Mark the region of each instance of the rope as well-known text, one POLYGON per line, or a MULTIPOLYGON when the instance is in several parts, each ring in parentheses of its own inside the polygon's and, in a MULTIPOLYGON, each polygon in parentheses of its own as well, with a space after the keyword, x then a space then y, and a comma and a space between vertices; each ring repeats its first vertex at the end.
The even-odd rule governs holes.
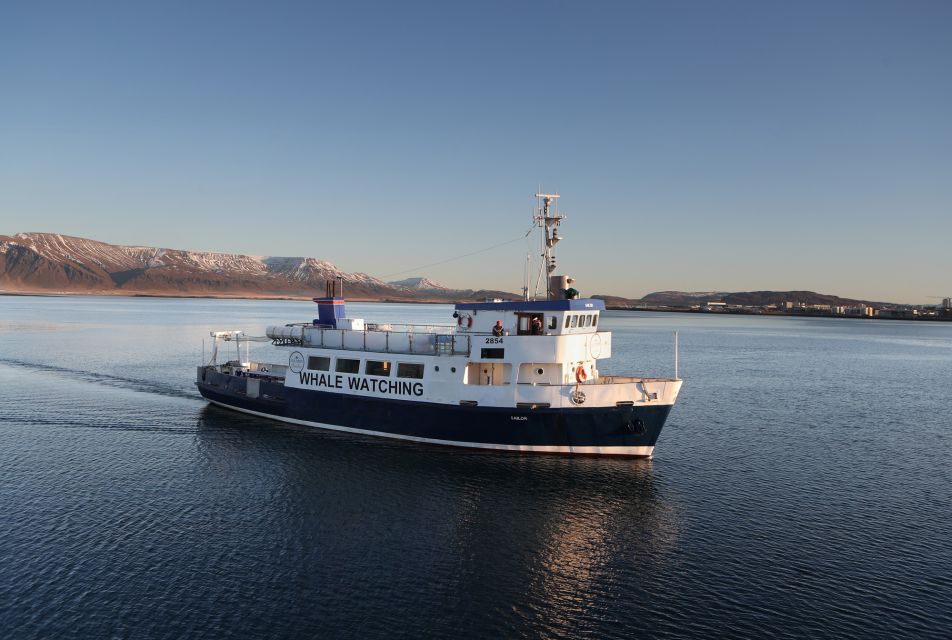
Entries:
POLYGON ((502 246, 507 245, 525 238, 531 233, 535 226, 534 224, 524 235, 478 250, 464 254, 459 255, 440 261, 423 265, 409 269, 380 276, 383 279, 418 271, 431 267, 436 266, 464 258, 483 253, 502 246))

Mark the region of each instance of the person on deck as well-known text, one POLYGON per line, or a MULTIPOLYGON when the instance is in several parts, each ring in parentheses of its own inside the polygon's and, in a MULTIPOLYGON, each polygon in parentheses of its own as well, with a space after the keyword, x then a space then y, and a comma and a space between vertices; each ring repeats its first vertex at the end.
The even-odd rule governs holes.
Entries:
POLYGON ((498 320, 492 330, 492 335, 498 337, 504 336, 504 331, 501 320, 498 320))
POLYGON ((530 323, 530 331, 532 335, 542 335, 543 331, 543 326, 540 318, 536 316, 537 317, 533 317, 530 323))

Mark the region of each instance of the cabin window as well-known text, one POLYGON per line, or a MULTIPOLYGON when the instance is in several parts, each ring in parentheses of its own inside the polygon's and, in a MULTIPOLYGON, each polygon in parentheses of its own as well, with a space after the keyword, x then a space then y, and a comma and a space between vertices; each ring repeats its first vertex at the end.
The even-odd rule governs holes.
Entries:
POLYGON ((503 359, 505 350, 501 348, 483 348, 481 351, 481 359, 503 359))
POLYGON ((360 360, 356 359, 352 359, 338 358, 336 361, 336 372, 342 373, 353 374, 359 373, 360 360))
POLYGON ((556 316, 550 316, 548 319, 548 328, 549 330, 553 330, 557 329, 558 320, 556 316))
POLYGON ((592 325, 593 327, 597 326, 598 319, 598 315, 596 313, 592 318, 592 325))
POLYGON ((330 358, 321 356, 310 356, 308 359, 308 364, 307 368, 310 370, 323 371, 330 371, 330 358))
POLYGON ((590 314, 586 314, 585 319, 585 327, 590 327, 592 323, 592 315, 590 314))
POLYGON ((420 363, 398 363, 397 370, 397 378, 405 378, 422 379, 424 372, 424 364, 420 363))
POLYGON ((577 324, 578 318, 577 314, 571 314, 570 328, 576 328, 577 324))
POLYGON ((389 377, 391 368, 389 361, 380 361, 366 360, 365 373, 368 375, 384 377, 389 377))
POLYGON ((545 330, 544 315, 540 313, 517 313, 517 335, 539 335, 543 334, 545 330))

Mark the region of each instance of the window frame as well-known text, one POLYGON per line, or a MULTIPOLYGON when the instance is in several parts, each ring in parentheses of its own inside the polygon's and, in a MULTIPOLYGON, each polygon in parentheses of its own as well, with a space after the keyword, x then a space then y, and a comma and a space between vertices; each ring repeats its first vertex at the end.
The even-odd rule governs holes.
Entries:
POLYGON ((337 357, 335 361, 335 372, 353 375, 359 375, 360 371, 360 365, 361 361, 360 359, 346 358, 337 357), (356 368, 352 371, 341 368, 341 364, 347 362, 352 362, 356 363, 356 368))
POLYGON ((391 361, 386 360, 382 361, 368 359, 364 361, 364 375, 378 377, 383 377, 387 378, 391 376, 392 370, 391 361), (378 371, 386 371, 386 373, 382 373, 371 371, 371 364, 376 365, 380 365, 378 371))
POLYGON ((326 372, 330 371, 331 361, 331 356, 308 356, 307 363, 307 369, 313 371, 321 371, 326 372), (320 360, 324 361, 325 367, 318 367, 312 366, 315 362, 320 360))
POLYGON ((406 379, 423 379, 425 372, 425 363, 417 363, 397 362, 396 371, 396 377, 406 379), (404 371, 403 367, 419 368, 419 375, 402 375, 400 371, 404 371))

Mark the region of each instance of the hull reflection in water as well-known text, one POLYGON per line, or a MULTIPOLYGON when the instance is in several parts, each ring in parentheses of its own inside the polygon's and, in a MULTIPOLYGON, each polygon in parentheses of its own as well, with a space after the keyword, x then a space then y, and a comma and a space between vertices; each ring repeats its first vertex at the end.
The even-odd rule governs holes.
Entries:
MULTIPOLYGON (((578 612, 611 597, 619 566, 636 566, 644 581, 660 580, 668 570, 679 535, 677 512, 655 482, 651 460, 550 457, 526 458, 487 452, 418 447, 398 442, 281 424, 263 426, 258 419, 207 406, 198 423, 200 444, 207 458, 231 474, 242 476, 249 456, 270 458, 273 473, 280 475, 281 495, 268 497, 263 519, 276 509, 294 507, 294 514, 275 514, 274 520, 286 523, 278 538, 304 558, 295 570, 301 580, 333 580, 336 571, 365 576, 361 581, 343 581, 362 592, 335 595, 353 602, 366 602, 365 589, 379 589, 398 601, 403 588, 422 581, 444 593, 444 598, 457 602, 461 612, 480 616, 482 632, 505 636, 514 619, 530 619, 558 635, 578 629, 578 612), (295 496, 287 504, 281 496, 295 496)), ((235 490, 234 501, 246 500, 235 490)))

